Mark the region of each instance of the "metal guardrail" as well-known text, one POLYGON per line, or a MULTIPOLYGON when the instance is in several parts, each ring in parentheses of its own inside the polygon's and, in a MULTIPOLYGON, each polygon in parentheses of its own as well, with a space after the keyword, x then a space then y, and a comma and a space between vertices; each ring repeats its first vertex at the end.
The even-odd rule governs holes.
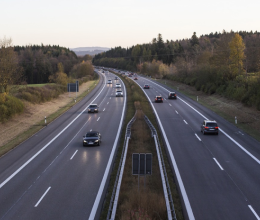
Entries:
POLYGON ((154 137, 156 146, 157 148, 157 153, 159 164, 163 171, 161 174, 163 186, 165 185, 164 190, 166 203, 168 215, 168 219, 170 219, 177 220, 175 211, 172 197, 168 179, 165 165, 162 153, 162 150, 159 141, 156 129, 155 128, 146 115, 144 118, 151 131, 151 136, 154 137))
POLYGON ((118 169, 116 178, 112 194, 110 201, 109 208, 106 220, 114 220, 115 218, 116 211, 118 199, 119 192, 120 190, 121 182, 123 174, 124 166, 127 153, 128 145, 129 140, 131 136, 131 127, 134 122, 136 119, 136 112, 134 116, 127 125, 126 130, 125 138, 121 156, 118 169))

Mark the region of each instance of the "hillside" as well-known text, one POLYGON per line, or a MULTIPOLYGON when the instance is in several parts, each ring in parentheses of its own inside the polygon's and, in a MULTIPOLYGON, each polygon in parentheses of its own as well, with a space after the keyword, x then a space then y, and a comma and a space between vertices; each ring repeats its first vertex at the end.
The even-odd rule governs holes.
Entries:
POLYGON ((93 56, 100 53, 110 50, 110 48, 102 47, 80 47, 76 48, 71 48, 72 52, 73 50, 77 56, 83 56, 87 54, 93 56))

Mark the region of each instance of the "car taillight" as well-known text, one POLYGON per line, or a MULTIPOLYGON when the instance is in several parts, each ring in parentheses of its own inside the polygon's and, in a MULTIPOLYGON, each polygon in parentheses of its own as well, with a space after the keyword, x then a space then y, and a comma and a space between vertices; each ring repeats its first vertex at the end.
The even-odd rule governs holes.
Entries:
POLYGON ((163 98, 160 99, 163 100, 163 98))
POLYGON ((157 100, 157 98, 154 99, 157 100))
POLYGON ((205 129, 208 129, 210 127, 205 127, 205 129))
POLYGON ((218 127, 215 127, 215 129, 218 129, 218 127))

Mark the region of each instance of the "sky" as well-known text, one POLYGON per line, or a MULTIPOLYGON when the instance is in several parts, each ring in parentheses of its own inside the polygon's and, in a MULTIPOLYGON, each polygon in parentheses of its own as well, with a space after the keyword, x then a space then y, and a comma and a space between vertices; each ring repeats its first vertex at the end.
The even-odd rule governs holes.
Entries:
POLYGON ((236 31, 260 31, 260 0, 249 0, 245 1, 237 0, 220 0, 216 1, 202 0, 162 0, 158 1, 152 0, 46 0, 0 0, 0 39, 7 38, 11 38, 13 45, 59 45, 67 48, 86 47, 92 47, 96 46, 112 48, 119 46, 124 47, 129 47, 139 44, 148 43, 160 33, 164 41, 169 40, 176 40, 190 38, 195 31, 198 36, 206 34, 231 30, 236 31))

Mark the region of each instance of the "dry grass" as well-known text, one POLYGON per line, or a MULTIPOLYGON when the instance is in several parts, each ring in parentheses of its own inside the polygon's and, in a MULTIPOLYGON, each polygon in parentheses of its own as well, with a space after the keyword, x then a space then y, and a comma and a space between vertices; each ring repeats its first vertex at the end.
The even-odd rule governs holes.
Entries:
POLYGON ((117 214, 117 219, 167 219, 167 214, 164 196, 156 152, 154 141, 155 140, 151 137, 151 133, 149 128, 144 120, 144 115, 141 109, 141 106, 139 102, 136 102, 135 104, 137 111, 136 116, 136 120, 132 126, 131 133, 131 138, 129 142, 129 146, 120 193, 119 200, 119 204, 117 214), (153 157, 152 162, 152 175, 140 176, 139 191, 138 188, 138 176, 132 176, 132 153, 152 153, 153 157))
MULTIPOLYGON (((50 116, 56 112, 60 114, 65 111, 65 107, 69 108, 68 104, 73 102, 74 96, 75 98, 75 93, 71 93, 70 98, 68 93, 64 93, 57 98, 51 101, 39 104, 32 104, 28 102, 24 102, 25 106, 25 111, 21 115, 17 115, 7 122, 3 123, 0 123, 0 154, 6 153, 9 149, 14 147, 15 143, 10 147, 9 145, 8 147, 4 146, 14 140, 17 140, 17 144, 27 137, 19 137, 27 132, 28 137, 32 135, 35 132, 40 129, 44 126, 44 117, 47 116, 47 123, 50 119, 50 116)), ((78 96, 79 96, 86 92, 87 89, 94 86, 94 81, 91 81, 84 83, 80 86, 78 96)))

